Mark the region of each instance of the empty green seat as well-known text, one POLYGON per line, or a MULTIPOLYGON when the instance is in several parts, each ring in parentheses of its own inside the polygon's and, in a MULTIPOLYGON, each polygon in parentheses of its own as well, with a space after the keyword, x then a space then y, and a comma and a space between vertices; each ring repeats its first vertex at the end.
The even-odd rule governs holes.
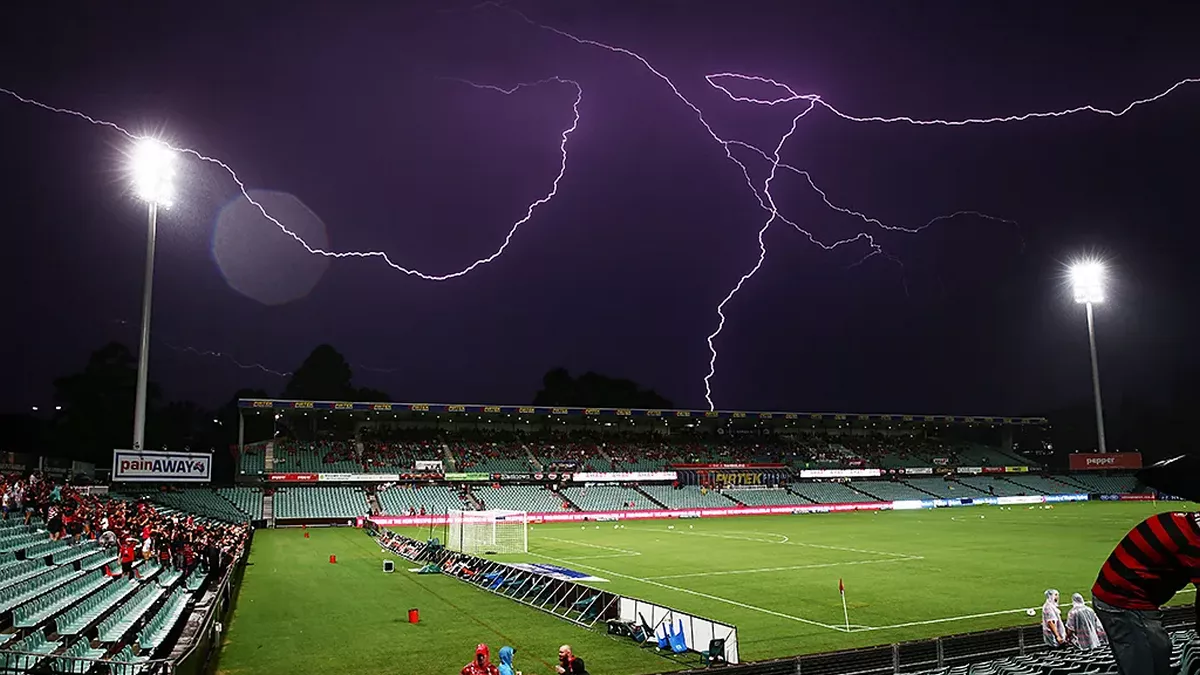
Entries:
POLYGON ((165 592, 161 587, 153 583, 142 585, 135 595, 121 605, 98 626, 98 639, 102 642, 114 642, 120 639, 155 603, 165 592))
POLYGON ((77 635, 87 628, 90 624, 127 596, 137 590, 139 584, 125 580, 118 580, 107 584, 99 591, 60 615, 55 620, 57 631, 60 635, 77 635))
POLYGON ((85 571, 89 571, 96 570, 118 561, 118 555, 112 551, 99 551, 90 554, 79 561, 81 569, 85 571))
POLYGON ((190 592, 194 592, 202 586, 205 580, 206 572, 201 568, 197 566, 185 581, 184 586, 190 592))
POLYGON ((0 612, 6 611, 54 589, 83 574, 68 567, 53 568, 49 571, 22 582, 0 589, 0 612))
POLYGON ((103 658, 106 653, 106 649, 93 649, 86 638, 77 641, 57 656, 56 672, 69 673, 85 673, 96 665, 95 661, 103 658))
POLYGON ((146 656, 139 656, 134 654, 132 646, 127 646, 110 659, 110 666, 112 675, 136 675, 141 669, 140 664, 148 660, 146 656))
POLYGON ((139 633, 138 642, 142 649, 152 652, 166 640, 180 617, 187 607, 189 595, 184 589, 177 589, 168 598, 162 607, 151 618, 139 633))
POLYGON ((13 610, 13 622, 16 627, 23 628, 33 627, 75 604, 80 597, 86 596, 107 583, 110 579, 97 571, 63 586, 59 587, 13 610))
POLYGON ((26 560, 8 569, 0 578, 0 589, 7 588, 39 575, 51 569, 40 559, 26 560))
POLYGON ((98 544, 91 541, 85 541, 62 550, 53 554, 52 563, 58 565, 69 563, 86 558, 95 553, 98 549, 98 544))
MULTIPOLYGON (((62 646, 60 642, 47 640, 43 631, 39 629, 25 638, 11 644, 7 649, 16 652, 23 652, 29 654, 47 655, 62 646)), ((0 667, 6 670, 23 671, 32 669, 42 658, 42 656, 7 654, 2 654, 0 658, 0 667)))

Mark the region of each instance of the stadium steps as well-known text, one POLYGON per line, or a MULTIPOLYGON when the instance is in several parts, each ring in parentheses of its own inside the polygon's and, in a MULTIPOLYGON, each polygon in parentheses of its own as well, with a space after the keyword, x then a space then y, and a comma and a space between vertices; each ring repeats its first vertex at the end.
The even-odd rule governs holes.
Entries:
POLYGON ((745 502, 733 495, 728 493, 727 491, 718 491, 717 495, 718 494, 732 501, 737 505, 742 506, 748 506, 745 502))
POLYGON ((264 492, 262 506, 262 517, 269 522, 273 523, 274 518, 273 511, 274 494, 268 494, 264 492))
POLYGON ((660 501, 656 499, 648 493, 640 486, 635 486, 635 490, 640 494, 644 496, 648 501, 656 506, 656 507, 665 509, 670 508, 660 501))
POLYGON ((460 499, 467 508, 469 510, 484 510, 485 508, 483 502, 471 492, 469 485, 467 491, 459 496, 460 499))
POLYGON ((523 445, 522 447, 527 455, 532 466, 536 467, 537 472, 542 472, 545 468, 541 461, 537 458, 529 447, 530 446, 523 445))
POLYGON ((450 450, 449 446, 442 443, 443 460, 445 468, 445 472, 457 472, 457 465, 454 457, 450 450))
POLYGON ((583 511, 575 502, 570 499, 564 494, 556 487, 551 489, 559 498, 563 502, 569 504, 574 511, 583 511))
POLYGON ((1091 493, 1095 491, 1093 487, 1069 475, 1061 474, 1056 474, 1054 477, 1057 481, 1079 488, 1087 493, 1091 493))
POLYGON ((872 501, 891 501, 889 500, 883 500, 878 497, 867 492, 859 487, 846 483, 844 486, 851 490, 867 497, 872 501))
POLYGON ((912 489, 923 494, 939 499, 944 499, 944 498, 932 492, 923 489, 907 481, 901 481, 903 482, 912 489))
POLYGON ((272 473, 274 470, 274 450, 275 446, 274 442, 269 442, 265 445, 264 452, 264 469, 266 473, 272 473))
POLYGON ((382 510, 379 503, 376 492, 373 488, 368 488, 366 496, 370 515, 378 515, 382 513, 382 510))
POLYGON ((785 490, 790 494, 796 497, 796 504, 801 504, 818 503, 816 501, 796 492, 789 487, 791 486, 785 486, 785 490))

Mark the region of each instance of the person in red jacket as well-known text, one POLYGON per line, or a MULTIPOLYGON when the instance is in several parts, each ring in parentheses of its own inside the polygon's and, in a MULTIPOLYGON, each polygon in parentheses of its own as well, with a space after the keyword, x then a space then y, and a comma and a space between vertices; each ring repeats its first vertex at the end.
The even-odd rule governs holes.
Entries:
POLYGON ((136 539, 130 537, 120 546, 120 559, 123 575, 127 578, 133 579, 133 564, 136 554, 136 539))
POLYGON ((485 644, 478 644, 474 660, 466 665, 461 671, 461 675, 499 675, 499 671, 497 666, 490 663, 489 656, 489 647, 485 644))

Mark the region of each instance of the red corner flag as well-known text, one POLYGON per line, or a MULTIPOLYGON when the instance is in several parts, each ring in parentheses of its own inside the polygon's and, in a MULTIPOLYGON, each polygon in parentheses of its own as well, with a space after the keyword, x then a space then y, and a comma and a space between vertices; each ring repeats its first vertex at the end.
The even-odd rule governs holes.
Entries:
POLYGON ((839 580, 839 591, 843 596, 845 592, 843 581, 840 577, 839 580))

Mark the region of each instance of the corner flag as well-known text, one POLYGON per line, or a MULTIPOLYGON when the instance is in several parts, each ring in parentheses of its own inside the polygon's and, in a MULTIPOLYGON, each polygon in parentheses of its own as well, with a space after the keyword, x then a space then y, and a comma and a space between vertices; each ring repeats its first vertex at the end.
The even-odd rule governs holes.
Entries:
POLYGON ((850 627, 848 615, 848 609, 846 601, 844 584, 842 579, 839 577, 839 592, 841 596, 843 606, 845 622, 845 629, 848 634, 850 631, 850 627))

